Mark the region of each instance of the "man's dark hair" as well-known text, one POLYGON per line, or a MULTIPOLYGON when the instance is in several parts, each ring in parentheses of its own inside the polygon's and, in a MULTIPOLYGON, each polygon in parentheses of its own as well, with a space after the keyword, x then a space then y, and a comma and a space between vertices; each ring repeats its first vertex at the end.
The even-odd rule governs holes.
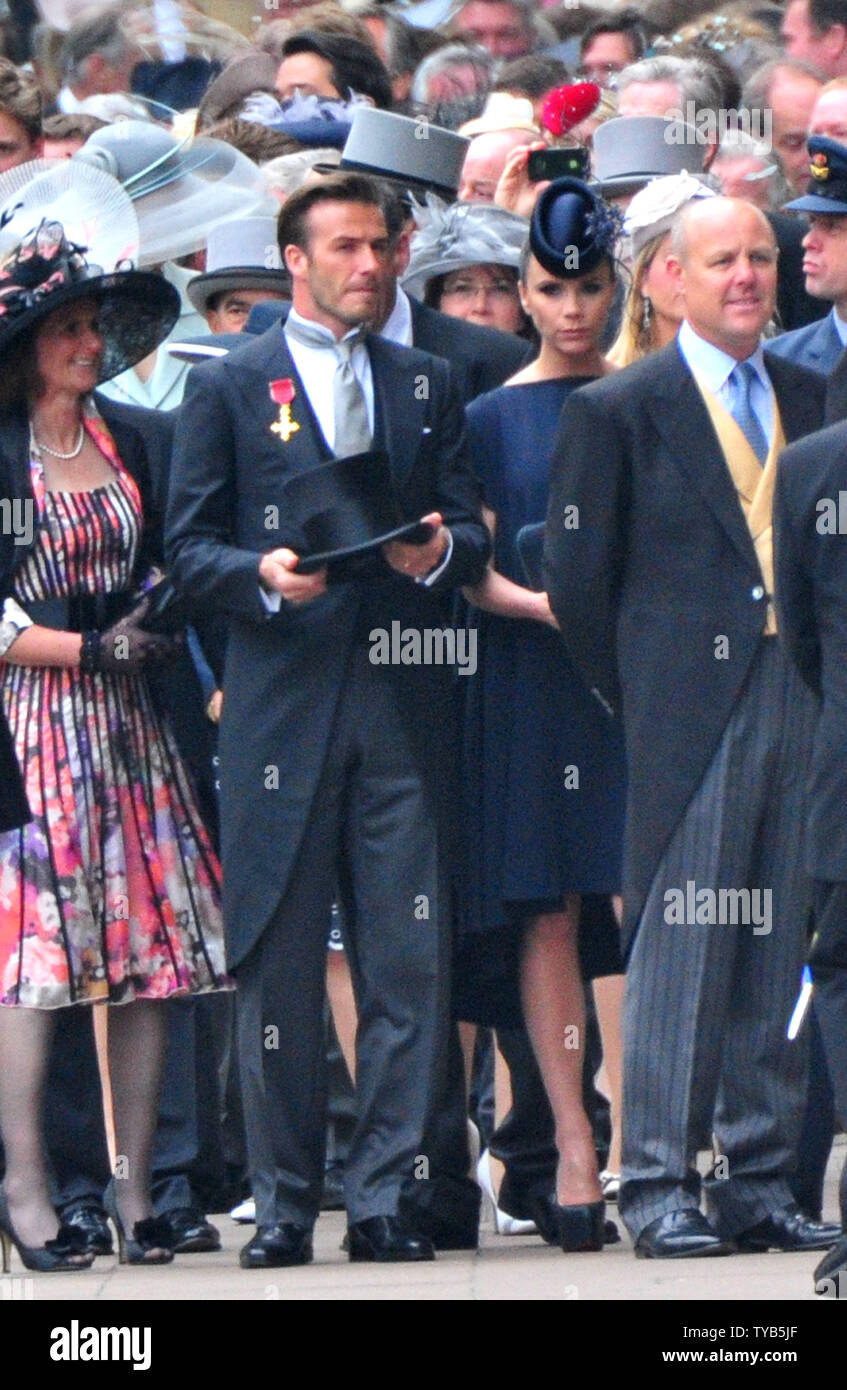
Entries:
POLYGON ((835 25, 843 25, 847 29, 847 0, 809 0, 808 7, 808 16, 811 26, 820 34, 824 33, 835 25))
POLYGON ((371 46, 350 37, 315 31, 303 30, 291 36, 283 45, 282 59, 301 53, 313 53, 330 63, 332 81, 342 98, 347 100, 351 91, 370 97, 377 108, 390 109, 392 105, 391 81, 387 70, 378 55, 371 46))
POLYGON ((559 59, 551 55, 531 54, 511 60, 503 65, 495 82, 493 90, 514 93, 534 101, 542 97, 554 88, 569 82, 570 74, 566 65, 559 59))
POLYGON ((631 61, 638 61, 647 51, 647 40, 644 28, 638 11, 633 8, 629 8, 596 21, 587 27, 581 37, 579 50, 581 60, 594 39, 603 34, 620 34, 628 38, 632 51, 631 61))
POLYGON ((386 198, 378 182, 364 174, 353 171, 340 171, 322 178, 319 182, 300 188, 287 199, 280 212, 277 227, 277 237, 280 253, 284 257, 285 246, 294 245, 307 251, 309 244, 308 217, 313 208, 327 202, 359 204, 378 208, 386 221, 386 229, 391 237, 386 198))
POLYGON ((0 111, 14 119, 23 128, 31 142, 38 140, 42 132, 42 96, 34 79, 5 58, 0 57, 0 111))

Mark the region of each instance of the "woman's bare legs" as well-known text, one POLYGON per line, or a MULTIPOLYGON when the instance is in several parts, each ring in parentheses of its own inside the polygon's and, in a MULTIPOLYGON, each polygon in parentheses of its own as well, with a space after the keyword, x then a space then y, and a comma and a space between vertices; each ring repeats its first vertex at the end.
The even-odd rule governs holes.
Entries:
POLYGON ((596 1008, 602 1041, 604 1065, 607 1079, 611 1109, 611 1144, 606 1167, 609 1171, 619 1175, 621 1168, 622 1118, 622 1064, 623 1060, 622 1023, 622 1014, 625 977, 621 974, 594 979, 593 986, 596 1008))
POLYGON ((576 895, 568 895, 562 912, 541 915, 530 920, 524 930, 521 964, 521 994, 526 1025, 554 1116, 556 1144, 559 1155, 556 1196, 561 1205, 592 1203, 601 1199, 593 1134, 582 1100, 585 1022, 585 1003, 579 963, 577 941, 580 901, 576 895))
POLYGON ((166 1037, 166 1009, 161 1001, 137 1000, 131 1003, 112 1007, 108 1021, 108 1054, 112 1088, 115 1137, 117 1152, 115 1192, 119 1212, 127 1234, 131 1237, 134 1224, 152 1215, 150 1192, 152 1153, 157 1121, 166 1037))

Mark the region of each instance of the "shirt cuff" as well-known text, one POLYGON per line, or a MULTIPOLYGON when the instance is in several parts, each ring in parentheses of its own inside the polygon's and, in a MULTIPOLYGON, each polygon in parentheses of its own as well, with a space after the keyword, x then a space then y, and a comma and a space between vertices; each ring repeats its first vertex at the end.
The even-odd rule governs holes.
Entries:
POLYGON ((2 658, 16 640, 22 631, 34 625, 33 621, 13 598, 7 597, 0 609, 0 658, 2 658))
POLYGON ((453 549, 453 541, 452 534, 448 529, 448 537, 447 546, 443 557, 439 564, 425 576, 416 578, 416 582, 426 587, 433 585, 441 576, 449 564, 452 557, 453 549))
POLYGON ((267 591, 260 584, 259 589, 260 598, 268 613, 274 614, 281 611, 282 595, 276 591, 267 591))

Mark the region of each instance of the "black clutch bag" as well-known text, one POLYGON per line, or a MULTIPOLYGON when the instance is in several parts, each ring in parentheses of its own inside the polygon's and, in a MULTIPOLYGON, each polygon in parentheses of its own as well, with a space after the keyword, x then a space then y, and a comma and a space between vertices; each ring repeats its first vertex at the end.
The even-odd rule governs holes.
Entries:
POLYGON ((189 620, 188 607, 185 601, 168 578, 163 578, 144 594, 148 601, 148 607, 139 625, 144 631, 172 637, 183 631, 189 620))

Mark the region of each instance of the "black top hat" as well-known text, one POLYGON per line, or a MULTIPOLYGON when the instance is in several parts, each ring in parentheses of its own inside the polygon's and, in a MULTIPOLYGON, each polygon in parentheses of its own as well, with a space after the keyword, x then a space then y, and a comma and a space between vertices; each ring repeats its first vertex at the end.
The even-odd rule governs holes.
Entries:
POLYGON ((616 242, 622 227, 622 215, 602 200, 589 186, 577 179, 563 178, 552 182, 536 202, 530 225, 529 241, 532 254, 549 273, 560 278, 574 278, 594 270, 604 258, 613 258, 616 242))
POLYGON ((289 541, 300 557, 297 573, 310 573, 326 564, 349 559, 377 548, 388 541, 401 539, 410 544, 424 544, 433 534, 432 527, 417 520, 401 522, 388 458, 384 452, 373 450, 324 463, 292 477, 284 487, 286 514, 298 534, 289 541))
POLYGON ((847 147, 828 137, 812 136, 808 141, 811 177, 805 195, 786 204, 786 209, 825 214, 847 214, 847 147))
POLYGON ((11 347, 56 309, 74 300, 92 298, 98 303, 104 347, 98 381, 107 381, 144 358, 163 341, 179 317, 181 306, 178 292, 158 274, 127 269, 106 274, 85 260, 85 248, 68 241, 61 224, 44 218, 0 264, 0 361, 6 357, 11 347))

